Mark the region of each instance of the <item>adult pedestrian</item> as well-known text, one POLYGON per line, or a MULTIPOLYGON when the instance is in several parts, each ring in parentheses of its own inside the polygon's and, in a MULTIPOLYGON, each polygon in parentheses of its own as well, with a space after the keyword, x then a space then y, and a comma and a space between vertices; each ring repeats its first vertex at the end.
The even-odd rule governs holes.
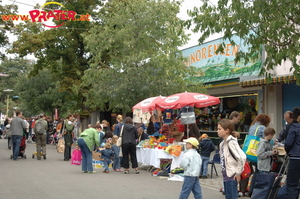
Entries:
POLYGON ((276 140, 277 142, 281 142, 285 141, 285 140, 287 136, 287 132, 288 132, 290 127, 292 123, 297 122, 296 120, 293 120, 293 113, 290 111, 286 111, 284 115, 284 120, 286 121, 286 125, 283 128, 279 134, 279 135, 276 140))
POLYGON ((101 124, 97 124, 93 127, 92 128, 88 128, 81 133, 77 141, 78 145, 79 146, 82 153, 82 172, 85 173, 96 173, 93 171, 92 162, 92 152, 96 144, 97 148, 98 147, 100 143, 98 134, 102 129, 100 125, 101 124))
POLYGON ((233 122, 233 124, 236 130, 241 118, 241 114, 239 112, 235 111, 232 111, 234 112, 230 112, 232 113, 230 114, 228 119, 229 119, 232 124, 233 122))
POLYGON ((106 134, 107 131, 111 131, 110 125, 108 121, 106 120, 102 120, 101 125, 102 123, 103 129, 103 130, 106 134))
POLYGON ((7 125, 5 127, 4 131, 8 141, 8 149, 11 150, 12 142, 11 135, 10 122, 12 121, 8 121, 7 125))
POLYGON ((124 121, 124 127, 122 133, 122 149, 123 159, 122 161, 124 169, 124 174, 129 174, 129 154, 130 156, 133 170, 134 168, 137 175, 138 173, 139 175, 138 165, 136 155, 136 139, 138 139, 138 136, 137 129, 134 127, 133 122, 131 117, 126 117, 124 121))
POLYGON ((137 129, 138 133, 138 139, 137 144, 143 140, 148 139, 149 135, 144 132, 144 128, 142 127, 140 127, 137 129))
POLYGON ((63 135, 65 143, 64 157, 64 161, 69 161, 71 158, 71 147, 73 142, 73 138, 74 134, 73 133, 74 126, 72 121, 73 117, 72 113, 71 115, 70 113, 65 121, 64 119, 63 130, 63 135))
POLYGON ((298 185, 299 187, 300 173, 300 123, 297 122, 297 119, 300 115, 300 108, 294 108, 292 113, 294 122, 292 123, 291 124, 289 129, 287 135, 285 143, 285 149, 289 157, 289 163, 288 167, 286 184, 287 186, 287 198, 292 199, 298 199, 299 194, 299 190, 298 185))
POLYGON ((21 117, 22 117, 22 112, 18 111, 16 111, 16 117, 11 120, 11 126, 10 124, 12 138, 12 142, 13 148, 12 147, 13 153, 13 160, 17 160, 19 153, 20 145, 23 135, 23 131, 26 127, 26 123, 24 121, 21 117))
POLYGON ((256 116, 256 117, 253 121, 248 133, 250 135, 255 135, 261 138, 264 138, 264 132, 265 128, 269 126, 271 119, 268 114, 260 114, 256 116))
POLYGON ((117 115, 116 119, 117 121, 117 123, 114 128, 114 135, 117 135, 119 137, 120 136, 120 132, 123 125, 124 125, 123 122, 123 116, 121 115, 117 115))
POLYGON ((44 114, 40 114, 39 119, 36 121, 34 129, 34 132, 36 136, 36 144, 37 156, 37 160, 41 160, 41 152, 42 150, 43 158, 46 159, 46 140, 47 136, 46 132, 48 128, 48 124, 46 120, 44 119, 46 118, 44 114))

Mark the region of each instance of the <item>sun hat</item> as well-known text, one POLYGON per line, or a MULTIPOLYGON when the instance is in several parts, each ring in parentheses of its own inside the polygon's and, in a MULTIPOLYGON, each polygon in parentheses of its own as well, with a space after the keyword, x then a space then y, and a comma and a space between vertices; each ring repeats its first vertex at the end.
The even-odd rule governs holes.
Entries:
POLYGON ((199 144, 199 143, 197 139, 192 137, 184 140, 182 141, 188 143, 189 143, 196 147, 197 149, 199 144))

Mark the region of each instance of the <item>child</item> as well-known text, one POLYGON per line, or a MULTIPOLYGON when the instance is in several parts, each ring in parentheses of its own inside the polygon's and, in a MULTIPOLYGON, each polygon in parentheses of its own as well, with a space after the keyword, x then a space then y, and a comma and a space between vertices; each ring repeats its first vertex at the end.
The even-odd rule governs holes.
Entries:
POLYGON ((105 132, 105 134, 102 140, 102 142, 100 146, 101 147, 103 147, 108 141, 110 143, 112 139, 113 135, 113 132, 112 131, 109 131, 105 132))
POLYGON ((189 196, 191 191, 193 192, 195 199, 202 199, 202 194, 201 189, 198 178, 201 166, 202 161, 200 156, 198 152, 197 153, 196 148, 198 148, 199 143, 197 139, 195 138, 191 138, 182 141, 186 142, 186 149, 185 154, 180 165, 180 167, 184 169, 184 180, 181 192, 179 198, 180 199, 187 199, 189 196))
POLYGON ((240 176, 244 169, 244 165, 246 161, 246 155, 241 149, 237 141, 237 137, 240 136, 238 132, 234 131, 234 127, 232 123, 228 119, 224 119, 218 122, 217 132, 219 137, 223 139, 219 146, 220 151, 221 169, 223 176, 224 187, 225 195, 226 199, 238 199, 238 191, 237 186, 242 176, 240 176))
POLYGON ((200 153, 202 161, 202 165, 200 170, 200 174, 199 178, 201 178, 206 179, 207 177, 208 164, 210 157, 211 152, 215 150, 215 146, 208 136, 207 134, 203 134, 200 138, 200 143, 199 145, 200 149, 200 153))
POLYGON ((272 145, 270 142, 275 134, 275 130, 273 128, 269 127, 267 127, 264 131, 264 140, 262 137, 260 140, 257 151, 258 163, 258 169, 260 173, 267 173, 271 170, 271 166, 272 156, 278 153, 277 151, 272 149, 272 145))
POLYGON ((113 170, 115 171, 122 172, 121 168, 120 167, 120 163, 121 157, 119 156, 120 152, 120 147, 117 146, 116 143, 118 139, 118 136, 116 135, 114 135, 112 139, 112 149, 114 152, 113 166, 113 170))
POLYGON ((104 169, 103 173, 109 173, 109 168, 108 168, 114 155, 114 153, 111 148, 111 144, 110 143, 106 143, 104 146, 104 150, 103 148, 99 148, 99 152, 102 154, 101 157, 102 158, 104 159, 104 169))

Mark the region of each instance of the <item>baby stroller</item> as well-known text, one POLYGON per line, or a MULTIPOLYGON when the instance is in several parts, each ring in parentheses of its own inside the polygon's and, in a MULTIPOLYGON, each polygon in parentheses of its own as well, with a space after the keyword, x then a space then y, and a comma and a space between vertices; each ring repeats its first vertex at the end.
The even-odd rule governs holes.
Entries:
MULTIPOLYGON (((22 158, 26 159, 25 151, 26 147, 26 138, 27 137, 23 136, 21 142, 20 141, 19 155, 18 156, 22 158)), ((13 155, 11 155, 10 159, 13 159, 13 155)))

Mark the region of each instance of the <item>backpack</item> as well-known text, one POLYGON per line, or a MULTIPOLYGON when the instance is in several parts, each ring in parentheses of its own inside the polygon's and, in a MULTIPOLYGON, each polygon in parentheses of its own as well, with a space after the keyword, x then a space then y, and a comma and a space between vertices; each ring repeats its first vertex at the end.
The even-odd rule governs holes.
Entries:
MULTIPOLYGON (((242 173, 241 174, 241 180, 243 180, 249 178, 251 175, 251 169, 250 164, 246 161, 244 165, 244 168, 242 173)), ((232 157, 236 160, 236 157, 235 157, 229 147, 229 151, 232 157)))
POLYGON ((43 120, 37 120, 35 124, 36 132, 38 135, 43 135, 44 134, 46 130, 45 131, 45 127, 42 121, 43 120))
POLYGON ((68 121, 65 121, 65 128, 67 132, 71 132, 73 130, 74 126, 69 124, 68 125, 68 121))

